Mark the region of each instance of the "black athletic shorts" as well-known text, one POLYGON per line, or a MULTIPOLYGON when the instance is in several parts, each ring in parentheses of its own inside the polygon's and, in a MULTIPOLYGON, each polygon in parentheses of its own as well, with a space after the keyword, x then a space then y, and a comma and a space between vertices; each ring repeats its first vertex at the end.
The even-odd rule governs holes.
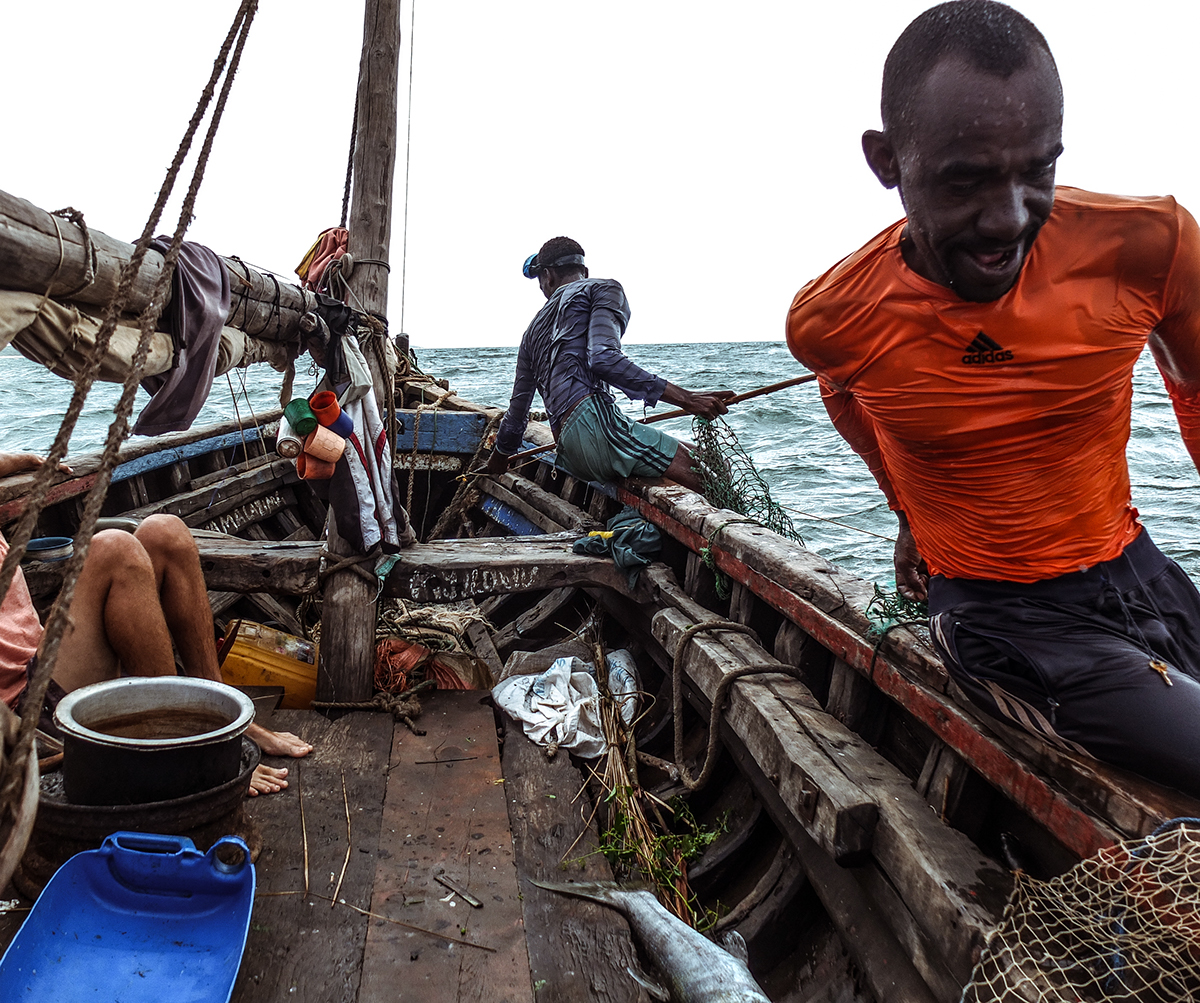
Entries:
POLYGON ((1161 553, 1144 530, 1119 558, 1080 572, 1030 584, 932 577, 929 587, 931 634, 954 679, 978 706, 1061 747, 1088 754, 1200 797, 1200 593, 1176 563, 1161 553))

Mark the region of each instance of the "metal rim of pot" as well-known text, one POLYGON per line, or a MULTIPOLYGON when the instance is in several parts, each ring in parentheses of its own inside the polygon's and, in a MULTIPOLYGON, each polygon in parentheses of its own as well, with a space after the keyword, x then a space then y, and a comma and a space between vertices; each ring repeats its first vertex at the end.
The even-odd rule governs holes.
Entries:
MULTIPOLYGON (((60 701, 55 711, 55 720, 63 733, 92 743, 115 748, 137 750, 182 748, 220 743, 242 734, 256 715, 253 701, 238 690, 223 683, 190 677, 160 676, 156 677, 128 677, 100 682, 74 690, 60 701), (75 717, 76 707, 106 697, 117 700, 123 692, 127 700, 147 693, 164 696, 170 693, 178 695, 204 694, 225 699, 237 710, 234 720, 218 729, 198 734, 171 738, 128 738, 97 731, 79 722, 75 717)), ((187 704, 177 699, 150 705, 145 709, 168 710, 187 709, 187 704)), ((117 707, 118 712, 129 708, 117 707)))

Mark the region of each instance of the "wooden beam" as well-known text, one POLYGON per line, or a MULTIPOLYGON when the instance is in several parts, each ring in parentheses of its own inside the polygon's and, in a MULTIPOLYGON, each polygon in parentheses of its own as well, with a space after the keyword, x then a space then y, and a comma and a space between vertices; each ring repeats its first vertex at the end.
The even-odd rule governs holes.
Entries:
MULTIPOLYGON (((427 603, 448 602, 474 597, 556 589, 571 586, 605 586, 629 596, 624 573, 607 558, 573 554, 570 545, 576 534, 561 534, 524 538, 505 537, 420 543, 402 552, 385 585, 384 594, 427 603)), ((215 533, 194 531, 207 584, 212 591, 269 592, 278 595, 304 595, 317 586, 321 544, 303 541, 268 542, 244 540, 215 533)), ((647 597, 638 587, 635 598, 647 597)))
MULTIPOLYGON (((800 728, 776 695, 763 683, 776 677, 763 675, 737 682, 732 685, 725 719, 776 786, 783 801, 814 839, 839 862, 850 863, 864 859, 870 849, 879 809, 871 800, 800 728)), ((775 661, 761 648, 750 659, 736 655, 722 641, 733 636, 727 632, 715 631, 694 636, 684 655, 684 667, 690 679, 710 703, 723 677, 742 665, 775 661)), ((653 635, 668 653, 673 653, 692 619, 675 609, 661 611, 653 617, 653 635)), ((828 730, 848 742, 855 737, 833 719, 823 714, 810 694, 807 698, 815 719, 825 716, 828 730)))

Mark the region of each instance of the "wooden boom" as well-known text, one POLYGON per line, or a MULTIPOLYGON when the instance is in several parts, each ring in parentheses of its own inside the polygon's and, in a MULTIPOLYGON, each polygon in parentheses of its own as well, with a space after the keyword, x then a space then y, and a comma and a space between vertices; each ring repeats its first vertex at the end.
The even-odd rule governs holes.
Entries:
MULTIPOLYGON (((95 230, 88 230, 96 259, 93 281, 86 283, 85 237, 81 228, 20 198, 0 191, 0 283, 3 287, 72 300, 94 307, 106 307, 116 290, 121 270, 133 254, 134 246, 95 230)), ((231 278, 232 302, 226 324, 265 340, 293 340, 299 337, 299 318, 317 305, 315 294, 260 272, 238 260, 222 258, 231 278)), ((164 263, 163 254, 148 250, 126 305, 126 312, 139 313, 146 306, 164 263)))

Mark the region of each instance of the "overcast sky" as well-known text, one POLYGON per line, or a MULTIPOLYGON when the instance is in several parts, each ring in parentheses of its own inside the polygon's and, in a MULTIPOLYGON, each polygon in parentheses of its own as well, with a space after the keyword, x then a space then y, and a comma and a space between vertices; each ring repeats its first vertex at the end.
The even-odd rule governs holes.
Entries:
MULTIPOLYGON (((520 277, 521 261, 551 235, 568 234, 585 246, 592 275, 620 278, 633 305, 629 341, 779 340, 789 301, 797 288, 900 216, 898 198, 878 186, 861 159, 860 132, 879 125, 878 92, 883 60, 896 36, 928 3, 899 0, 842 3, 650 0, 508 4, 490 0, 416 0, 407 284, 403 325, 417 348, 514 344, 542 301, 535 284, 520 277)), ((236 1, 46 0, 6 4, 0 187, 51 211, 69 204, 84 211, 91 226, 130 241, 138 234, 237 5, 236 1)), ((361 38, 362 5, 351 0, 262 0, 199 200, 189 238, 282 273, 289 273, 320 230, 338 222, 361 38)), ((1200 211, 1195 70, 1200 8, 1196 3, 1029 0, 1018 5, 1046 34, 1062 72, 1067 114, 1059 183, 1125 194, 1171 194, 1200 211)), ((404 148, 396 177, 389 314, 393 332, 401 329, 404 148)), ((410 0, 404 0, 403 84, 407 80, 410 0)), ((400 95, 403 144, 406 95, 400 95)))

